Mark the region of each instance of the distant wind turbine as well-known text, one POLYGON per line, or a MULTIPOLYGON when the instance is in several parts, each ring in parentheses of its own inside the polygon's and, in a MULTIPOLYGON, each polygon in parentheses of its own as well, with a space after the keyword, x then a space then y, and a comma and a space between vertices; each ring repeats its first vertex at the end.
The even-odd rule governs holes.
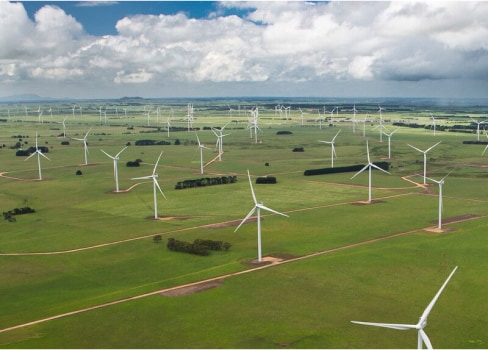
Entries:
POLYGON ((341 131, 340 129, 332 139, 331 141, 318 141, 321 143, 330 144, 331 146, 331 166, 333 169, 334 165, 334 157, 338 157, 336 156, 335 147, 335 140, 337 136, 338 136, 341 131))
POLYGON ((443 204, 442 193, 442 189, 444 182, 444 181, 449 175, 452 171, 452 169, 449 173, 440 180, 436 180, 427 177, 427 179, 434 182, 438 184, 439 188, 439 199, 438 218, 438 229, 441 230, 442 228, 442 218, 443 204))
POLYGON ((440 140, 439 142, 435 144, 426 150, 424 151, 420 150, 420 149, 408 144, 407 145, 416 150, 422 153, 423 153, 424 165, 424 186, 426 183, 426 171, 427 157, 427 153, 436 146, 442 142, 440 140))
POLYGON ((114 156, 112 156, 106 152, 102 149, 101 150, 102 152, 110 158, 113 159, 114 175, 114 177, 116 185, 116 192, 119 192, 119 188, 118 171, 118 162, 120 154, 129 146, 126 146, 119 152, 114 156))
POLYGON ((158 175, 156 171, 157 169, 158 164, 163 153, 163 151, 161 151, 161 152, 154 167, 152 174, 147 176, 142 177, 132 178, 132 180, 141 180, 152 179, 153 185, 154 208, 154 218, 158 220, 157 205, 157 188, 166 200, 165 195, 161 189, 157 180, 158 179, 158 175))
POLYGON ((392 174, 372 163, 370 159, 369 148, 368 139, 367 142, 367 156, 368 164, 366 165, 359 171, 353 176, 350 178, 352 179, 364 171, 364 170, 369 169, 368 191, 368 202, 371 203, 372 201, 372 169, 373 167, 381 171, 391 175, 392 174))
POLYGON ((37 154, 38 164, 39 181, 40 180, 42 180, 41 165, 41 160, 40 158, 41 156, 47 159, 47 160, 51 160, 46 156, 45 156, 39 148, 38 145, 38 135, 36 132, 36 148, 35 152, 30 155, 24 160, 27 160, 37 154))
POLYGON ((88 148, 88 144, 87 139, 88 135, 91 130, 91 127, 88 132, 86 134, 82 139, 78 138, 72 138, 75 140, 79 141, 83 141, 84 146, 85 164, 86 165, 88 165, 88 152, 89 154, 88 148))
POLYGON ((400 129, 395 129, 395 130, 388 134, 389 133, 383 132, 388 138, 388 159, 391 159, 391 138, 394 133, 400 129))

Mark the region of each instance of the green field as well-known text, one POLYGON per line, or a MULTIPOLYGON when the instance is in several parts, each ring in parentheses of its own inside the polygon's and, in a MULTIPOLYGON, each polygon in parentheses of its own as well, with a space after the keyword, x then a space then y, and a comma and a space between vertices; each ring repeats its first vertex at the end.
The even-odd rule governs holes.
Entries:
MULTIPOLYGON (((36 112, 38 104, 28 105, 28 114, 18 105, 0 105, 0 200, 2 212, 28 206, 36 213, 15 216, 15 222, 0 221, 0 347, 5 348, 414 348, 417 343, 417 332, 353 325, 350 320, 414 324, 454 267, 459 267, 432 311, 425 331, 436 348, 488 348, 486 313, 488 225, 487 168, 483 144, 462 144, 478 138, 471 119, 480 120, 488 113, 481 107, 425 107, 387 106, 382 116, 387 133, 397 129, 391 140, 391 159, 388 159, 388 139, 384 134, 380 143, 378 105, 355 105, 360 111, 354 133, 350 105, 341 105, 341 113, 319 126, 315 106, 309 101, 300 102, 305 118, 302 126, 299 109, 293 105, 290 115, 277 114, 274 101, 249 103, 238 111, 236 101, 196 101, 193 124, 203 145, 204 175, 200 174, 200 157, 195 131, 187 131, 186 101, 162 101, 161 115, 156 115, 154 101, 149 121, 143 104, 117 105, 117 101, 103 102, 107 117, 99 111, 100 101, 83 102, 83 112, 73 112, 70 103, 59 103, 51 115, 45 111, 42 122, 36 112), (330 141, 340 129, 335 145, 334 167, 367 164, 366 139, 372 162, 389 161, 391 175, 372 170, 372 203, 368 204, 368 171, 351 179, 355 172, 312 176, 303 176, 306 169, 328 168, 331 164, 331 147, 318 141, 330 141), (253 206, 246 170, 250 170, 257 200, 290 217, 262 214, 262 254, 283 263, 257 263, 257 223, 251 220, 234 233, 235 228, 253 206), (231 242, 230 251, 216 251, 205 257, 169 251, 166 246, 168 237, 190 242, 198 238, 231 242), (449 174, 443 187, 443 231, 436 232, 438 214, 438 185, 429 181, 427 188, 422 187, 423 155, 407 145, 425 150, 441 140, 440 144, 427 153, 427 176, 438 180, 449 174), (237 175, 237 183, 175 190, 178 181, 230 175, 237 175), (16 156, 18 141, 23 150, 35 145, 37 132, 39 146, 49 147, 48 160, 41 157, 42 181, 38 180, 37 157, 16 156), (130 180, 151 174, 161 150, 163 155, 157 169, 158 181, 167 199, 158 194, 158 220, 154 220, 153 186, 150 180, 130 180), (218 280, 212 288, 174 296, 163 292, 167 289, 208 279, 218 280), (260 105, 258 143, 247 128, 250 108, 260 105), (114 193, 113 162, 101 150, 113 155, 130 145, 121 155, 118 167, 120 193, 114 193), (224 127, 222 162, 217 159, 216 138, 210 127, 224 127), (253 182, 258 176, 276 176, 277 184, 262 185, 253 182), (84 164, 83 143, 71 138, 82 138, 88 131, 88 165, 84 164), (170 145, 136 146, 136 140, 168 141, 170 145), (472 126, 466 132, 441 130, 454 125, 472 126), (430 112, 439 119, 435 136, 431 127, 430 112), (126 167, 127 161, 142 160, 140 167, 126 167), (415 123, 423 127, 394 126, 398 123, 415 123), (163 238, 159 245, 152 240, 158 233, 163 238), (64 118, 68 138, 62 137, 64 118), (291 152, 301 146, 305 152, 291 152), (168 119, 173 128, 167 131, 168 119)), ((488 141, 482 129, 479 141, 488 141)))

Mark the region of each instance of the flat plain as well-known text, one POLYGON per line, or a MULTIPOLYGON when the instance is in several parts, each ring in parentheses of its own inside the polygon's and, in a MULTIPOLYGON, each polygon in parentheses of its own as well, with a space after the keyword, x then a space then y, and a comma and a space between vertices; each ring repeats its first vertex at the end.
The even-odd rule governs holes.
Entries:
MULTIPOLYGON (((291 102, 289 113, 275 107, 277 101, 247 101, 238 107, 236 101, 195 100, 193 130, 188 131, 187 101, 110 101, 83 101, 83 109, 73 109, 71 103, 60 103, 38 116, 37 106, 0 105, 0 200, 2 212, 27 206, 35 209, 35 213, 14 216, 16 222, 0 221, 0 346, 4 348, 411 348, 417 345, 416 331, 399 331, 351 324, 351 320, 397 323, 415 323, 454 266, 460 266, 430 314, 426 330, 435 348, 486 348, 488 344, 486 314, 488 223, 485 144, 464 144, 479 139, 472 120, 486 120, 487 108, 459 106, 402 106, 385 103, 381 117, 376 104, 355 104, 358 111, 353 124, 352 104, 338 102, 340 112, 330 115, 333 104, 320 108, 311 102, 291 102), (329 141, 341 130, 335 141, 334 168, 367 163, 366 139, 372 162, 390 162, 389 174, 372 171, 372 204, 368 200, 368 171, 353 178, 354 172, 304 176, 304 170, 331 167, 331 147, 318 141, 329 141), (251 220, 234 233, 236 227, 253 206, 246 170, 251 174, 257 200, 289 217, 264 214, 262 221, 262 246, 264 261, 257 264, 257 221, 251 220), (169 251, 166 246, 168 237, 190 242, 198 238, 230 242, 232 248, 201 256, 169 251), (443 187, 442 230, 436 230, 438 217, 438 184, 423 185, 423 155, 407 145, 424 150, 441 141, 427 156, 427 177, 439 180, 448 174, 443 187), (175 190, 180 180, 237 175, 237 183, 175 190), (34 146, 37 132, 39 146, 48 146, 47 159, 41 158, 42 180, 38 179, 37 157, 16 156, 17 149, 34 146), (160 152, 164 152, 157 168, 158 181, 167 199, 157 193, 158 220, 154 220, 153 187, 151 181, 130 179, 150 175, 160 152), (114 193, 113 162, 101 150, 113 155, 128 145, 118 163, 120 193, 114 193), (248 127, 251 108, 259 108, 259 129, 256 139, 248 127), (225 127, 221 162, 216 151, 216 137, 210 128, 225 127), (81 138, 88 132, 88 165, 84 164, 83 143, 72 138, 81 138), (196 135, 208 149, 203 149, 204 175, 200 174, 200 157, 196 135), (275 176, 277 184, 255 184, 256 177, 275 176), (167 141, 168 145, 138 146, 136 140, 167 141), (388 159, 388 137, 379 131, 395 132, 391 139, 391 159, 388 159), (125 163, 141 159, 140 167, 128 167, 125 163), (435 134, 430 113, 437 119, 435 134), (155 235, 162 235, 161 243, 154 243, 155 235), (62 137, 64 119, 67 137, 62 137)), ((479 141, 488 141, 482 128, 479 141)))

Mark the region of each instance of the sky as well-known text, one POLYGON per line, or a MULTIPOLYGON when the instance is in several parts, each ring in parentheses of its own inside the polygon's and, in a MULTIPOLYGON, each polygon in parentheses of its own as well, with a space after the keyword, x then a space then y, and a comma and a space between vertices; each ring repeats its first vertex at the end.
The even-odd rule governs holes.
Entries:
POLYGON ((488 2, 482 1, 313 1, 228 1, 218 2, 196 1, 37 1, 17 2, 0 0, 0 97, 24 94, 36 94, 43 97, 92 99, 137 96, 149 98, 184 97, 387 97, 486 98, 488 90, 488 2))

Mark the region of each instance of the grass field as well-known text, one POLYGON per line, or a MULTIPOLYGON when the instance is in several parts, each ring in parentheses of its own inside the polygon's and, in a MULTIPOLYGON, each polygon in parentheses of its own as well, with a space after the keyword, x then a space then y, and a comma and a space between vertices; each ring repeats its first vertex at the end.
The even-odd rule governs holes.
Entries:
MULTIPOLYGON (((356 124, 354 133, 350 112, 341 113, 334 123, 316 124, 317 114, 309 106, 303 127, 297 109, 285 120, 270 107, 261 109, 257 144, 250 136, 244 111, 229 116, 226 101, 201 101, 195 104, 194 128, 199 128, 198 137, 207 148, 203 151, 204 163, 214 159, 216 136, 207 128, 226 125, 222 158, 207 165, 202 176, 195 132, 166 130, 167 115, 151 117, 149 123, 140 106, 129 106, 127 115, 110 113, 106 123, 95 102, 86 103, 83 114, 72 114, 70 104, 63 104, 53 116, 45 115, 42 124, 33 112, 26 116, 10 106, 0 106, 4 120, 0 125, 0 200, 2 212, 29 205, 36 213, 15 216, 16 222, 0 221, 0 347, 5 348, 410 348, 416 346, 418 334, 352 324, 351 320, 414 324, 454 267, 459 266, 430 315, 426 330, 435 348, 486 348, 488 344, 486 313, 488 225, 486 157, 481 155, 486 145, 467 145, 462 142, 478 139, 474 129, 471 133, 452 132, 392 126, 395 121, 430 125, 430 110, 395 111, 391 106, 383 115, 388 132, 398 129, 391 139, 391 156, 389 160, 387 136, 380 142, 378 118, 372 105, 368 122, 356 124), (262 222, 262 256, 278 258, 279 264, 257 263, 256 221, 252 221, 233 231, 253 206, 246 170, 253 176, 276 176, 277 185, 253 185, 258 201, 290 217, 264 214, 262 222), (335 167, 367 163, 366 143, 368 139, 371 161, 390 161, 390 175, 374 170, 372 174, 372 204, 365 203, 368 197, 368 171, 350 179, 355 173, 303 176, 304 170, 331 167, 331 147, 318 141, 332 139, 337 131, 335 167), (233 245, 229 251, 216 251, 205 257, 169 251, 165 246, 168 238, 190 241, 198 238, 227 241, 233 245), (427 176, 438 180, 448 174, 443 187, 443 233, 426 229, 438 226, 438 185, 431 182, 422 188, 423 155, 407 145, 424 150, 441 141, 427 156, 427 176), (236 174, 238 183, 178 190, 174 189, 177 181, 236 174), (48 159, 41 159, 43 181, 38 180, 37 158, 15 157, 17 141, 24 149, 34 145, 37 131, 39 146, 49 146, 48 159), (167 199, 158 194, 158 214, 161 220, 154 220, 153 187, 150 181, 130 179, 151 174, 161 150, 163 155, 157 169, 160 185, 167 199), (209 289, 171 295, 164 290, 208 279, 217 280, 209 289), (114 193, 113 162, 100 149, 114 155, 130 143, 121 155, 118 168, 120 193, 114 193), (90 128, 88 165, 84 164, 83 143, 72 139, 83 137, 90 128), (163 146, 136 146, 135 141, 145 139, 171 142, 163 146), (142 159, 141 167, 126 167, 126 162, 142 159), (60 136, 65 117, 68 138, 60 136), (164 238, 160 244, 153 243, 153 236, 159 234, 164 238), (291 152, 294 147, 303 147, 305 152, 291 152), (277 135, 277 131, 292 131, 287 135, 277 135)), ((434 110, 443 125, 470 124, 468 116, 479 119, 487 113, 465 107, 434 110)), ((171 125, 186 128, 186 104, 175 101, 171 125)))

